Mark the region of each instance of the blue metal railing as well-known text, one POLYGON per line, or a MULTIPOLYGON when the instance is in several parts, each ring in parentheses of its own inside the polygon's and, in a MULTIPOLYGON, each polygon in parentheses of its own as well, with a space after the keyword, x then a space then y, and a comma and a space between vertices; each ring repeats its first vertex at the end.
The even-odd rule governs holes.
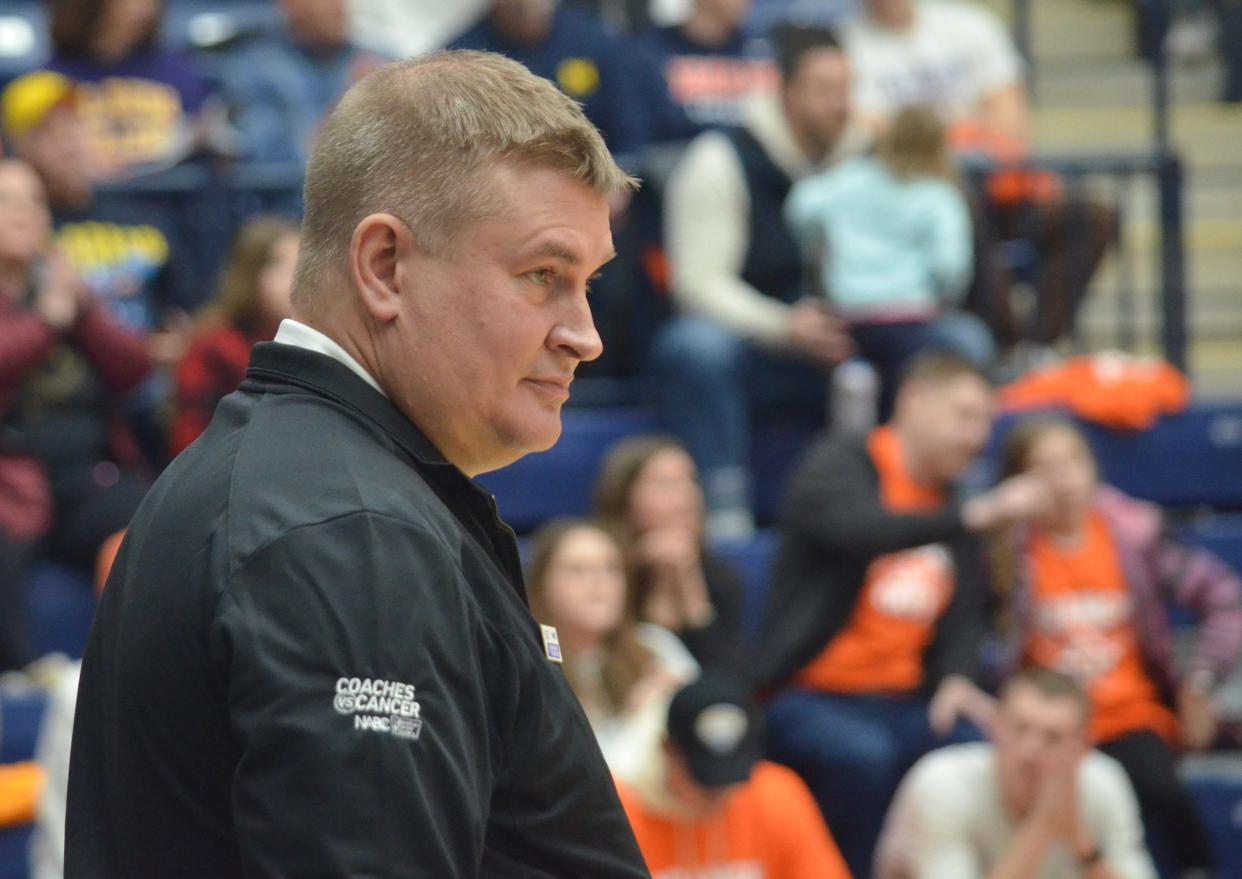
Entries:
MULTIPOLYGON (((1151 77, 1152 142, 1150 158, 1132 167, 1134 171, 1155 175, 1159 195, 1159 256, 1161 340, 1165 358, 1184 371, 1188 370, 1187 334, 1188 297, 1185 280, 1184 164, 1171 144, 1169 72, 1163 45, 1170 22, 1170 0, 1142 0, 1151 77)), ((1027 84, 1033 97, 1038 95, 1038 65, 1034 59, 1031 22, 1034 5, 1030 0, 1014 0, 1013 28, 1015 43, 1026 62, 1027 84)), ((1118 316, 1124 322, 1133 320, 1132 312, 1118 316)), ((1133 331, 1123 329, 1120 336, 1133 338, 1133 331)))

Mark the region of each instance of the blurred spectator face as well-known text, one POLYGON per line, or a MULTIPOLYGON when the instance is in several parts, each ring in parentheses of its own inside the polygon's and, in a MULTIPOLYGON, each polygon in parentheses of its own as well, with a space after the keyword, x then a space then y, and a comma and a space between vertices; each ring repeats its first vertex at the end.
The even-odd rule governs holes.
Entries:
POLYGON ((816 150, 826 154, 836 142, 845 127, 849 112, 850 88, 850 70, 845 55, 837 49, 824 47, 808 51, 801 59, 791 78, 784 85, 784 104, 786 114, 791 126, 800 138, 813 144, 816 150))
POLYGON ((994 412, 993 393, 985 381, 971 374, 965 374, 939 381, 912 381, 903 386, 899 393, 895 419, 901 423, 911 454, 917 457, 921 471, 942 482, 948 482, 960 475, 973 458, 981 452, 990 434, 994 412))
POLYGON ((492 8, 488 18, 489 25, 504 39, 517 44, 529 44, 537 42, 545 36, 550 28, 555 4, 552 0, 493 0, 492 8))
POLYGON ((622 621, 627 597, 626 575, 620 550, 611 536, 595 527, 576 527, 566 532, 553 551, 544 574, 543 600, 554 623, 560 629, 563 642, 582 641, 600 641, 618 627, 622 621))
POLYGON ((741 785, 732 785, 720 787, 705 787, 696 781, 690 771, 684 758, 673 744, 666 739, 664 743, 665 771, 665 787, 667 791, 690 818, 700 820, 709 818, 724 806, 730 795, 741 785))
POLYGON ((49 111, 46 117, 34 128, 16 140, 14 151, 34 168, 43 179, 50 199, 55 204, 80 204, 90 200, 93 187, 92 155, 88 145, 85 128, 72 103, 63 103, 49 111))
POLYGON ((1097 471, 1094 459, 1082 436, 1074 429, 1062 426, 1051 426, 1033 441, 1026 458, 1024 470, 1040 475, 1046 482, 1053 494, 1053 507, 1049 516, 1057 522, 1073 523, 1077 521, 1089 510, 1097 484, 1097 471))
POLYGON ((299 240, 297 235, 290 234, 280 239, 272 246, 267 262, 258 275, 258 310, 265 325, 272 326, 291 315, 291 294, 294 272, 298 254, 299 240))
POLYGON ((339 46, 347 41, 348 18, 345 0, 279 0, 290 30, 298 41, 315 46, 339 46))
POLYGON ((641 534, 654 530, 674 528, 698 534, 701 530, 703 511, 703 499, 694 462, 687 453, 678 448, 668 448, 654 454, 639 472, 630 491, 629 502, 629 517, 631 526, 641 534))
POLYGON ((41 252, 50 232, 50 215, 43 187, 36 173, 25 162, 10 159, 0 161, 0 267, 27 266, 41 252))
POLYGON ((876 20, 889 27, 896 28, 904 28, 912 22, 914 15, 914 9, 913 0, 867 0, 870 14, 876 20))
POLYGON ((149 37, 159 24, 163 9, 162 0, 110 0, 105 5, 93 46, 96 54, 103 60, 118 60, 126 57, 149 37))
POLYGON ((1006 803, 1021 816, 1029 811, 1042 782, 1056 765, 1086 750, 1086 719, 1082 705, 1073 697, 1045 694, 1031 684, 1016 681, 1005 694, 1001 702, 992 733, 995 748, 1000 785, 1006 803))
POLYGON ((735 31, 741 28, 749 15, 752 5, 752 0, 697 0, 696 9, 698 13, 709 17, 714 21, 731 30, 735 31))

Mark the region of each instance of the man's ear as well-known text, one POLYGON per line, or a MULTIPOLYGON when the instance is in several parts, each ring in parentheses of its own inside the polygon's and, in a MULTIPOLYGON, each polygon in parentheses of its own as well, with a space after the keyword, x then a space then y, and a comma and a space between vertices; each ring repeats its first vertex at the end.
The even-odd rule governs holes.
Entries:
POLYGON ((349 257, 351 279, 368 314, 377 322, 386 323, 397 318, 401 303, 401 273, 398 269, 402 260, 414 246, 412 235, 404 223, 392 214, 370 214, 361 220, 355 228, 351 241, 349 257))

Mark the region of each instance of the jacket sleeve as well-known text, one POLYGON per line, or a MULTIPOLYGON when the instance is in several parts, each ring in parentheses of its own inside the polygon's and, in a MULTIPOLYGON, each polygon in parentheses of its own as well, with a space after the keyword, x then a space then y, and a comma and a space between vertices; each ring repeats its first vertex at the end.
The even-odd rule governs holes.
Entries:
POLYGON ((953 595, 947 608, 937 623, 935 634, 925 658, 926 677, 925 686, 929 694, 949 675, 959 675, 976 681, 980 674, 981 650, 986 629, 986 589, 987 583, 977 545, 973 537, 963 534, 952 547, 955 565, 953 595))
POLYGON ((0 387, 7 387, 19 381, 28 371, 41 363, 47 356, 57 339, 57 333, 34 313, 11 308, 0 315, 0 387))
POLYGON ((235 573, 218 615, 215 642, 240 758, 233 780, 234 822, 247 877, 368 877, 388 879, 476 875, 481 858, 501 729, 507 729, 516 703, 512 686, 489 689, 486 676, 511 674, 513 663, 485 626, 453 555, 440 538, 411 525, 376 514, 360 512, 292 531, 256 553, 235 573))
POLYGON ((135 387, 151 373, 152 365, 144 336, 121 325, 108 316, 103 306, 96 302, 83 306, 78 321, 71 333, 72 341, 98 371, 107 387, 115 393, 122 393, 135 387))
POLYGON ((868 478, 868 459, 860 447, 834 439, 822 439, 814 443, 793 474, 783 503, 781 517, 785 530, 801 536, 832 552, 870 557, 952 539, 964 531, 959 507, 952 502, 939 511, 927 513, 893 513, 883 506, 874 476, 868 478))
POLYGON ((680 311, 711 318, 741 336, 770 347, 781 347, 788 334, 790 306, 778 300, 764 295, 741 278, 750 236, 750 201, 743 169, 736 153, 724 135, 710 131, 694 139, 670 179, 665 201, 665 240, 670 264, 674 302, 680 311))
POLYGON ((1190 547, 1162 533, 1153 546, 1151 558, 1155 573, 1174 601, 1192 611, 1198 618, 1197 637, 1187 668, 1192 671, 1202 669, 1211 672, 1214 680, 1220 681, 1231 673, 1242 656, 1242 581, 1224 562, 1206 550, 1190 547))

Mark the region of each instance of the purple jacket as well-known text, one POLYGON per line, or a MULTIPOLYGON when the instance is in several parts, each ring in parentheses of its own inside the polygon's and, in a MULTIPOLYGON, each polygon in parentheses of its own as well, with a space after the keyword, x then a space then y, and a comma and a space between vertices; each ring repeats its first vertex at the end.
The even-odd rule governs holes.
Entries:
MULTIPOLYGON (((1207 551, 1186 546, 1169 536, 1161 511, 1154 505, 1130 497, 1111 487, 1100 487, 1094 502, 1097 510, 1102 513, 1114 541, 1125 580, 1131 591, 1139 644, 1147 670, 1166 697, 1170 699, 1182 674, 1207 669, 1218 683, 1232 672, 1242 654, 1242 582, 1226 564, 1207 551), (1179 671, 1174 664, 1173 633, 1168 608, 1175 604, 1189 609, 1197 618, 1197 635, 1187 666, 1179 671)), ((1000 672, 1007 677, 1019 668, 1032 623, 1030 558, 1025 551, 1013 554, 1018 560, 1010 600, 1011 623, 1006 627, 1000 658, 1000 672)), ((1016 549, 1023 550, 1030 538, 1029 530, 1015 534, 1016 549)))

